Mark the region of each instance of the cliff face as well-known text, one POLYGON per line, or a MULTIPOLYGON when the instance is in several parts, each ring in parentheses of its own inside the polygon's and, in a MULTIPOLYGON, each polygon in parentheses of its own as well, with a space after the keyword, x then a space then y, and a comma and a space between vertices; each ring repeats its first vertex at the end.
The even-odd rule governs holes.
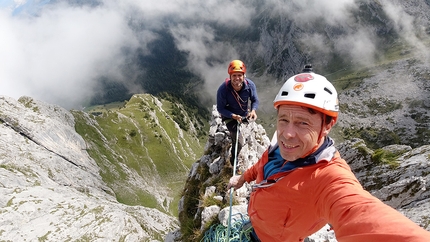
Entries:
POLYGON ((249 38, 241 39, 241 45, 237 48, 257 76, 262 70, 271 75, 273 80, 281 80, 297 72, 307 63, 312 63, 326 74, 342 73, 345 69, 362 69, 369 68, 381 61, 387 61, 386 54, 392 54, 400 46, 408 51, 424 55, 417 58, 427 63, 429 55, 424 53, 428 46, 430 16, 428 13, 430 9, 430 3, 426 1, 415 0, 409 1, 377 1, 361 0, 357 1, 345 1, 334 4, 316 3, 304 3, 300 1, 294 1, 271 3, 261 5, 255 4, 257 14, 252 18, 253 24, 245 32, 254 33, 258 28, 258 38, 249 38))
MULTIPOLYGON (((170 202, 173 198, 168 195, 169 187, 161 182, 152 185, 149 181, 160 179, 160 174, 145 173, 146 180, 139 177, 133 167, 123 162, 118 153, 94 152, 94 143, 87 142, 75 130, 75 126, 80 126, 72 113, 58 106, 40 102, 28 97, 23 97, 18 100, 2 96, 0 102, 0 210, 2 215, 0 219, 0 239, 6 241, 34 240, 59 241, 76 240, 99 241, 162 241, 166 233, 177 227, 177 219, 169 212, 163 211, 163 207, 169 211, 170 202), (160 205, 144 206, 127 203, 124 195, 128 189, 136 191, 136 187, 141 187, 141 191, 154 191, 152 196, 157 200, 161 200, 160 205), (108 171, 117 175, 114 182, 110 181, 106 175, 108 171), (89 155, 88 150, 100 155, 93 158, 89 155)), ((115 151, 115 147, 110 141, 109 134, 105 134, 105 146, 115 151)), ((189 169, 172 168, 172 173, 178 172, 183 174, 189 169)), ((97 122, 87 114, 87 121, 97 126, 97 122)), ((129 154, 133 145, 129 144, 129 154)), ((140 169, 146 169, 143 164, 140 169)), ((93 142, 97 138, 92 136, 93 142)))

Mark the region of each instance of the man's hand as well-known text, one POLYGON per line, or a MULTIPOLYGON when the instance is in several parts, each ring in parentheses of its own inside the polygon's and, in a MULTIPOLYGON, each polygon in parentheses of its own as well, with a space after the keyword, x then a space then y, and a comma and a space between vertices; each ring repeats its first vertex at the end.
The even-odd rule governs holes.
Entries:
POLYGON ((242 120, 242 116, 234 114, 232 115, 232 119, 237 120, 235 121, 241 122, 242 120))
POLYGON ((245 182, 245 180, 243 176, 243 174, 241 175, 239 175, 231 177, 229 182, 228 187, 227 185, 228 190, 232 187, 237 190, 238 189, 242 187, 245 182))
POLYGON ((252 120, 252 121, 257 119, 257 115, 255 110, 252 110, 249 114, 248 112, 247 118, 250 120, 252 120))

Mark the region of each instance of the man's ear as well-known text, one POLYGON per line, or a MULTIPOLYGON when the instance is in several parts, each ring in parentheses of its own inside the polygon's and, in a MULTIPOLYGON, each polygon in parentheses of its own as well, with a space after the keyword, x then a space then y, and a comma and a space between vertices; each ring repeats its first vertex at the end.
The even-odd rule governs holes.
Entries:
POLYGON ((325 124, 324 123, 322 132, 323 136, 327 136, 331 130, 331 129, 334 125, 336 121, 335 119, 332 119, 330 123, 329 124, 325 124))

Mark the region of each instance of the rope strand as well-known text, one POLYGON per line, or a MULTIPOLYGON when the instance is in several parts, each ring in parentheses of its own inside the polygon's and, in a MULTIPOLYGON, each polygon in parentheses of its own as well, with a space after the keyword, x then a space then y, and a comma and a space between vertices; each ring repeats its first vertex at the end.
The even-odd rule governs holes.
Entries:
POLYGON ((241 109, 241 110, 245 112, 247 110, 248 102, 243 100, 237 92, 236 90, 233 90, 231 91, 236 101, 241 109), (246 107, 245 109, 242 107, 246 107))
POLYGON ((233 215, 233 221, 231 225, 231 232, 228 237, 227 228, 221 224, 216 224, 211 226, 204 236, 200 242, 251 242, 250 234, 252 227, 244 228, 244 226, 248 224, 249 220, 248 216, 238 213, 233 215))

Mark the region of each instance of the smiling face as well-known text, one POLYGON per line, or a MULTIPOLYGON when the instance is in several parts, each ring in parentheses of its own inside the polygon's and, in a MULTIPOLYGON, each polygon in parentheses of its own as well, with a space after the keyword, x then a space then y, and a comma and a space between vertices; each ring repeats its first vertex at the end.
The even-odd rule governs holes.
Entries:
POLYGON ((316 150, 323 143, 323 139, 319 140, 320 134, 322 138, 327 135, 334 123, 334 122, 322 125, 323 121, 323 114, 319 112, 312 113, 306 108, 295 105, 281 105, 278 110, 277 121, 277 137, 281 155, 286 161, 292 161, 305 156, 316 150))
POLYGON ((231 84, 236 91, 238 91, 242 88, 244 80, 244 74, 240 72, 235 72, 230 75, 231 83, 231 84))

